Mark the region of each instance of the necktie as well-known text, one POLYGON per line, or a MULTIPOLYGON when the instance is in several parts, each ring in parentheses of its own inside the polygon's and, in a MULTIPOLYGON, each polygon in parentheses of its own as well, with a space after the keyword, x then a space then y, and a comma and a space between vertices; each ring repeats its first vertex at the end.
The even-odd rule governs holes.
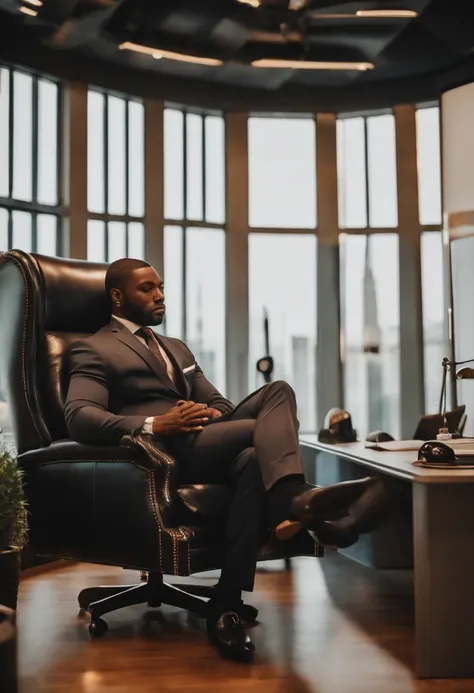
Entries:
POLYGON ((144 338, 149 349, 156 357, 162 366, 164 370, 165 374, 167 374, 167 366, 165 361, 161 353, 158 342, 152 330, 148 327, 143 327, 137 330, 135 334, 143 337, 144 338))

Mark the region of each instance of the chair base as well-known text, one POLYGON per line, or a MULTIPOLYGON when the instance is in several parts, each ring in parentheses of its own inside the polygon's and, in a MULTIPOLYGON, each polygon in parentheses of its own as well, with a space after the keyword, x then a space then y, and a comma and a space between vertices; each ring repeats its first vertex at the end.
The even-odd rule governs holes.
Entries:
MULTIPOLYGON (((202 585, 183 584, 175 585, 164 583, 162 574, 150 572, 147 581, 132 585, 99 586, 87 588, 81 591, 78 597, 79 607, 91 613, 91 625, 89 629, 91 635, 100 636, 106 632, 108 626, 100 617, 107 613, 129 606, 146 603, 149 607, 156 608, 164 604, 179 607, 204 618, 208 616, 208 605, 206 599, 210 599, 214 592, 214 587, 202 585)), ((243 620, 253 622, 257 619, 258 610, 242 601, 239 614, 243 620)))

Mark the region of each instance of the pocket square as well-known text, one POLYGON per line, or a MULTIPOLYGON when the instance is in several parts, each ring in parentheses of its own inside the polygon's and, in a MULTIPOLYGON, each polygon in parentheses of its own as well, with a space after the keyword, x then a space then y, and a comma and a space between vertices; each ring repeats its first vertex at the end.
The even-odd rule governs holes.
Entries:
POLYGON ((190 366, 183 369, 183 374, 186 374, 196 369, 196 364, 194 364, 190 366))

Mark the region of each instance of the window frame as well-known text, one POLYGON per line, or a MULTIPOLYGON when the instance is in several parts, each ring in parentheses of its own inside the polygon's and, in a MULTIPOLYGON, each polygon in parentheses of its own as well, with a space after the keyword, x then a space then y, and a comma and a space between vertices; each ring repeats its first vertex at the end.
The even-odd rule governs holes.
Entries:
MULTIPOLYGON (((143 195, 143 216, 138 216, 129 213, 129 182, 130 178, 129 155, 130 134, 129 129, 129 103, 138 103, 144 108, 143 117, 145 122, 145 104, 144 100, 134 96, 113 91, 100 89, 92 85, 88 85, 87 94, 91 92, 100 94, 104 98, 103 119, 103 136, 102 151, 103 175, 104 212, 94 212, 89 209, 89 200, 87 200, 87 221, 102 221, 105 225, 103 256, 108 263, 109 255, 109 223, 120 222, 125 223, 125 257, 129 255, 129 223, 141 223, 144 230, 144 256, 146 252, 146 215, 145 202, 146 180, 146 157, 145 127, 143 147, 144 154, 143 165, 143 180, 144 184, 143 195), (122 99, 125 103, 124 155, 125 159, 125 214, 109 213, 109 206, 109 119, 108 115, 109 107, 109 97, 122 99)), ((89 249, 87 253, 89 258, 89 249)))
POLYGON ((67 213, 62 200, 62 176, 63 172, 62 157, 63 150, 62 143, 63 124, 61 103, 63 86, 61 81, 52 77, 31 71, 24 68, 20 69, 0 62, 0 67, 8 71, 9 108, 8 117, 8 137, 9 141, 8 156, 8 196, 0 196, 0 207, 6 210, 8 214, 7 247, 13 249, 13 212, 19 211, 31 214, 32 236, 31 252, 38 252, 38 229, 37 218, 40 213, 56 217, 56 255, 62 255, 65 251, 61 232, 62 222, 67 213), (14 126, 14 108, 15 98, 14 73, 24 74, 32 78, 32 168, 31 172, 32 194, 32 201, 19 200, 13 196, 14 126), (39 94, 39 81, 53 83, 57 88, 56 121, 57 125, 56 134, 56 205, 50 205, 38 202, 39 152, 39 120, 38 116, 39 94))

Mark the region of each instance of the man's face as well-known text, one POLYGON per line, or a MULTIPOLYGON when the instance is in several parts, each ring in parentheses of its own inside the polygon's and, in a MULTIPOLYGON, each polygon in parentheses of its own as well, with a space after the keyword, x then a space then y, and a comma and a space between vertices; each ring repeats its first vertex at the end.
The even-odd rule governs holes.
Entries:
POLYGON ((164 293, 164 288, 163 281, 154 268, 150 267, 146 267, 130 271, 127 277, 122 292, 120 310, 123 317, 143 326, 158 325, 162 323, 165 314, 164 293))

